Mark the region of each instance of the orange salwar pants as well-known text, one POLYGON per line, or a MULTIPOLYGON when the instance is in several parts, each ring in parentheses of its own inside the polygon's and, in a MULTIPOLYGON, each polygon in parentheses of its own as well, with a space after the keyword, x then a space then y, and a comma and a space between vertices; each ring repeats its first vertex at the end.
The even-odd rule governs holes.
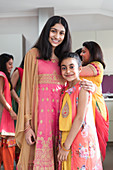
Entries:
POLYGON ((3 161, 4 170, 13 170, 14 169, 14 165, 15 153, 15 146, 9 147, 8 146, 6 143, 2 143, 1 147, 0 148, 0 168, 3 161))

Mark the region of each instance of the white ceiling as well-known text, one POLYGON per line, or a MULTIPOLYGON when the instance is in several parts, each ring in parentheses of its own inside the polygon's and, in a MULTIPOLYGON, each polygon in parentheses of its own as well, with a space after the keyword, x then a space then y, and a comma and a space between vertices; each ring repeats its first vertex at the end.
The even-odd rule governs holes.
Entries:
POLYGON ((112 22, 113 24, 113 0, 0 0, 0 18, 8 17, 27 16, 34 16, 38 15, 38 8, 54 7, 54 11, 55 15, 59 15, 66 16, 70 24, 72 29, 76 28, 77 31, 77 24, 79 24, 79 29, 81 25, 81 30, 84 23, 84 29, 85 27, 85 26, 90 29, 91 25, 95 23, 98 27, 98 24, 103 24, 107 30, 108 24, 110 29, 112 26, 113 26, 112 22), (111 25, 111 27, 110 28, 110 23, 111 25))

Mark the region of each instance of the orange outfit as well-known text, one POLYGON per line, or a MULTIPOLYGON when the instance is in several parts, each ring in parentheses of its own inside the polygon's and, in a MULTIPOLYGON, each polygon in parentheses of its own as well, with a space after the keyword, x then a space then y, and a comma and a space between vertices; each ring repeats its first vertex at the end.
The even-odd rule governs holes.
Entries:
POLYGON ((4 169, 7 170, 13 170, 14 169, 14 165, 15 151, 15 143, 16 143, 14 139, 10 140, 10 142, 12 145, 13 146, 9 146, 9 140, 5 139, 6 138, 1 138, 0 141, 0 146, 1 144, 0 149, 0 168, 1 166, 2 161, 3 163, 4 169))
MULTIPOLYGON (((89 93, 89 99, 83 122, 81 127, 73 142, 71 146, 71 149, 68 155, 67 161, 63 161, 59 166, 59 169, 66 170, 80 170, 84 169, 89 170, 97 169, 101 170, 103 169, 102 166, 100 152, 97 134, 93 116, 92 103, 91 96, 89 93)), ((59 134, 61 145, 65 142, 65 141, 68 135, 70 130, 71 130, 72 124, 77 114, 77 109, 80 87, 79 83, 76 84, 76 85, 69 89, 65 90, 61 97, 61 108, 59 120, 59 124, 60 136, 59 134)))
MULTIPOLYGON (((15 140, 15 136, 14 121, 11 117, 9 111, 3 106, 1 102, 0 103, 0 166, 2 163, 3 162, 4 169, 7 170, 13 170, 14 168, 15 149, 16 142, 15 140)), ((4 90, 3 94, 5 98, 5 99, 10 106, 12 106, 11 101, 10 86, 8 80, 6 76, 3 72, 0 71, 0 76, 4 78, 4 90)))

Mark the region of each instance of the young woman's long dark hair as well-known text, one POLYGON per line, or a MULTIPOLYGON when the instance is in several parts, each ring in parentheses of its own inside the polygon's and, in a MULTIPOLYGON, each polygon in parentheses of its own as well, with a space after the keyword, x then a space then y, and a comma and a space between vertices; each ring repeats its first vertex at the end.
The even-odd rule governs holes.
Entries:
POLYGON ((58 23, 60 23, 64 26, 65 30, 65 36, 63 41, 59 46, 55 48, 55 54, 59 59, 64 53, 69 52, 70 52, 72 47, 72 42, 70 32, 69 30, 67 21, 62 17, 60 16, 51 16, 53 17, 49 18, 44 27, 38 40, 34 46, 34 47, 38 49, 40 54, 40 58, 45 60, 49 60, 51 59, 52 51, 52 47, 50 43, 49 42, 49 35, 51 27, 58 23))
POLYGON ((98 61, 102 64, 104 69, 105 69, 105 65, 103 57, 103 54, 100 46, 98 46, 100 45, 93 41, 87 41, 82 44, 82 45, 88 49, 90 54, 90 59, 89 63, 91 63, 93 61, 98 61))
POLYGON ((24 63, 25 55, 22 59, 22 60, 19 67, 23 69, 24 67, 24 63))
POLYGON ((12 85, 10 76, 10 72, 9 74, 8 71, 6 67, 6 63, 11 59, 14 60, 14 57, 12 55, 5 53, 4 53, 0 55, 0 71, 4 72, 8 80, 11 85, 11 89, 12 89, 12 85))

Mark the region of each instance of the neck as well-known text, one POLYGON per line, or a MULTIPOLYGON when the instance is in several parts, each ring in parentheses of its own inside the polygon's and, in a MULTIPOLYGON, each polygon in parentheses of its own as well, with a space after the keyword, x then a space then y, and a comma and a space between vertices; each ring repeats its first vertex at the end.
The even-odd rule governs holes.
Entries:
POLYGON ((55 55, 54 51, 54 47, 52 50, 52 55, 51 59, 59 60, 57 59, 59 58, 55 55))
POLYGON ((68 81, 69 87, 70 88, 76 85, 80 80, 81 79, 76 79, 76 80, 69 82, 68 81))

